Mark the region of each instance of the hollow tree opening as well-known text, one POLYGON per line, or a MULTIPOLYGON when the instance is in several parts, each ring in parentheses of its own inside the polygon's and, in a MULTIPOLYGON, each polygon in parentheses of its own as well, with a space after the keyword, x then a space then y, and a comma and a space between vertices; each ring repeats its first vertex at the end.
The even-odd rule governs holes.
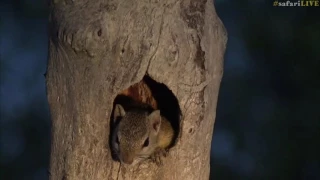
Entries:
MULTIPOLYGON (((110 119, 110 129, 109 146, 111 150, 113 159, 119 162, 119 159, 114 151, 114 147, 112 147, 112 142, 113 134, 120 120, 114 120, 115 116, 116 106, 120 104, 124 109, 126 111, 133 107, 141 107, 141 103, 145 106, 143 108, 147 110, 149 114, 150 114, 156 110, 160 110, 162 116, 169 122, 173 129, 173 136, 172 141, 169 145, 167 149, 169 149, 175 145, 180 130, 179 126, 180 124, 180 120, 181 112, 178 101, 174 94, 172 92, 165 84, 159 83, 154 80, 149 76, 145 75, 141 81, 137 83, 132 85, 128 88, 119 93, 116 97, 113 103, 113 110, 110 119)), ((150 143, 147 140, 145 143, 146 144, 150 143)), ((162 125, 165 126, 165 124, 162 125)))

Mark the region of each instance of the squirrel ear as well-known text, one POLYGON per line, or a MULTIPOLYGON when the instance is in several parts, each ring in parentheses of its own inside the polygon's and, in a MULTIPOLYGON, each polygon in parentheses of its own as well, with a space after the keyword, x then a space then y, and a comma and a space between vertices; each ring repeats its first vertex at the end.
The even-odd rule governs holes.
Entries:
POLYGON ((149 119, 151 127, 151 128, 157 132, 159 132, 160 127, 161 123, 161 119, 160 110, 156 110, 154 111, 149 115, 149 119))
POLYGON ((119 118, 117 117, 122 117, 126 115, 124 114, 126 114, 124 109, 120 104, 116 104, 115 106, 114 113, 114 121, 115 121, 119 118))

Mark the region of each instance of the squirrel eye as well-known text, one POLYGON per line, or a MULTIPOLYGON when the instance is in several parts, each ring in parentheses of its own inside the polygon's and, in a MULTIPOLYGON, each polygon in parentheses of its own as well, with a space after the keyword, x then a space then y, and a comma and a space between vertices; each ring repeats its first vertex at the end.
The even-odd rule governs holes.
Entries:
POLYGON ((149 144, 149 138, 147 138, 144 143, 143 146, 143 147, 147 147, 149 144))

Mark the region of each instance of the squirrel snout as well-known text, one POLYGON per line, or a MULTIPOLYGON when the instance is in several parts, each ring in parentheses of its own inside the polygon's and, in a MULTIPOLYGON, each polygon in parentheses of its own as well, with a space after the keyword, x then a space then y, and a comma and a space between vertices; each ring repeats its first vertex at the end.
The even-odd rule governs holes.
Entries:
POLYGON ((125 160, 121 160, 122 163, 129 164, 129 165, 133 163, 133 159, 127 159, 125 160))
POLYGON ((120 158, 121 163, 130 164, 132 164, 134 159, 132 156, 128 155, 120 155, 119 160, 120 158))

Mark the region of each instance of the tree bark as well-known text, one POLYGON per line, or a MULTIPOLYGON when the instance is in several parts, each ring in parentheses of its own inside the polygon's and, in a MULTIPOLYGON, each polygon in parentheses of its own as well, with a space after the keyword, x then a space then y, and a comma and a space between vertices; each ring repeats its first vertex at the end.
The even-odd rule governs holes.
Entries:
POLYGON ((223 26, 215 11, 212 1, 200 0, 157 0, 143 1, 127 0, 123 1, 101 0, 90 1, 86 0, 51 0, 50 4, 49 43, 49 56, 47 72, 47 94, 50 107, 52 122, 52 138, 51 157, 49 175, 51 180, 61 180, 150 179, 173 179, 177 180, 196 179, 205 180, 209 178, 210 164, 210 150, 218 93, 223 71, 223 58, 226 46, 227 36, 223 26), (180 132, 176 145, 172 148, 161 166, 145 162, 140 165, 127 168, 121 167, 120 163, 112 160, 109 146, 110 118, 113 106, 113 101, 119 92, 140 81, 147 74, 156 81, 164 84, 171 90, 178 100, 182 115, 180 125, 180 132))

